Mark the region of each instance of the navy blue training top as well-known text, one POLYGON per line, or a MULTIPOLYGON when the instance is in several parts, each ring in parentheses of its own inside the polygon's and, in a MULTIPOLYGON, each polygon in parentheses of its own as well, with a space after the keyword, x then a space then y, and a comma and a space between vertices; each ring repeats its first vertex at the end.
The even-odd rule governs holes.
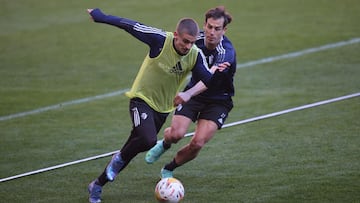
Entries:
MULTIPOLYGON (((234 96, 234 86, 233 82, 237 64, 236 59, 236 52, 232 44, 229 39, 224 35, 221 41, 218 45, 214 50, 208 50, 205 45, 205 36, 202 31, 196 42, 196 44, 203 52, 206 57, 207 62, 210 69, 214 65, 220 64, 224 62, 230 62, 230 67, 221 72, 217 71, 214 73, 207 90, 199 95, 195 96, 195 98, 204 100, 208 101, 219 100, 231 100, 231 97, 234 96)), ((197 79, 192 77, 185 89, 189 89, 197 83, 197 79)))

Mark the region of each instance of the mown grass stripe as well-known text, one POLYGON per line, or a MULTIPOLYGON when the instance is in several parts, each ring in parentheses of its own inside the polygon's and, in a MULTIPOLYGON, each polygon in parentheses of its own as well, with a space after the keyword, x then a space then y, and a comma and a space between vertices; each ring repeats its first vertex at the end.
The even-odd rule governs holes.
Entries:
MULTIPOLYGON (((344 100, 349 99, 360 96, 360 92, 348 95, 330 99, 314 103, 301 106, 288 109, 281 111, 268 114, 243 120, 226 124, 222 127, 225 128, 230 127, 238 125, 265 119, 281 115, 296 111, 302 110, 327 104, 344 100)), ((44 172, 61 168, 68 166, 77 164, 105 157, 110 156, 119 151, 120 150, 116 150, 116 151, 106 153, 86 158, 66 163, 49 167, 21 174, 0 179, 0 182, 4 182, 24 177, 44 172)), ((192 132, 187 134, 186 133, 185 137, 193 136, 194 132, 192 132)))
MULTIPOLYGON (((318 47, 311 48, 295 52, 293 52, 277 56, 270 57, 244 63, 237 65, 237 68, 242 68, 249 67, 262 64, 269 63, 280 60, 292 58, 302 56, 308 54, 322 51, 330 49, 358 43, 360 42, 360 38, 354 38, 349 40, 325 45, 318 47)), ((72 105, 90 102, 92 101, 99 100, 120 95, 124 94, 128 89, 120 90, 104 94, 94 96, 75 100, 65 102, 49 106, 36 109, 29 111, 18 113, 0 117, 0 121, 4 121, 8 120, 40 113, 61 108, 72 105)))

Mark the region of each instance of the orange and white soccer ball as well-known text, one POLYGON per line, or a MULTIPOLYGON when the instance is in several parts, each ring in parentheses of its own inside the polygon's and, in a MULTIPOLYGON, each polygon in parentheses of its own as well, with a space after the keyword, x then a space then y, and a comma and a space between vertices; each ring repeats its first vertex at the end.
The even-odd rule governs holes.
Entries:
POLYGON ((162 178, 157 184, 155 188, 155 197, 159 202, 166 203, 177 203, 181 201, 184 197, 185 192, 184 188, 182 184, 178 179, 174 178, 162 178))

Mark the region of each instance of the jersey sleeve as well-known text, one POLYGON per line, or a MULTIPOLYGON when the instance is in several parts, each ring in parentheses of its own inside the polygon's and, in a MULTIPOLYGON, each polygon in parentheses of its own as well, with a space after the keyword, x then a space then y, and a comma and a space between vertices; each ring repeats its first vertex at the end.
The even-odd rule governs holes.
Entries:
POLYGON ((190 83, 190 87, 191 86, 195 85, 198 81, 202 81, 206 86, 209 86, 211 80, 212 74, 209 69, 207 64, 206 59, 201 50, 199 48, 199 54, 198 52, 196 63, 193 69, 192 70, 192 75, 190 83))
POLYGON ((224 38, 221 42, 216 48, 217 54, 216 60, 214 64, 215 66, 224 62, 228 62, 231 64, 236 63, 236 56, 234 48, 229 40, 224 36, 224 38))
POLYGON ((162 47, 163 47, 166 36, 166 32, 160 29, 148 26, 136 21, 129 19, 116 16, 108 15, 104 14, 100 9, 96 8, 90 14, 94 21, 98 23, 102 23, 114 26, 124 30, 139 40, 146 44, 150 47, 150 54, 149 52, 150 57, 155 57, 159 54, 162 47))
POLYGON ((236 55, 235 50, 230 41, 224 36, 224 38, 221 43, 217 46, 217 54, 218 52, 214 65, 216 65, 220 64, 224 62, 229 62, 231 66, 221 72, 220 71, 216 71, 213 76, 212 85, 217 86, 221 85, 224 86, 232 86, 233 81, 233 77, 236 71, 236 66, 237 64, 236 59, 236 55))

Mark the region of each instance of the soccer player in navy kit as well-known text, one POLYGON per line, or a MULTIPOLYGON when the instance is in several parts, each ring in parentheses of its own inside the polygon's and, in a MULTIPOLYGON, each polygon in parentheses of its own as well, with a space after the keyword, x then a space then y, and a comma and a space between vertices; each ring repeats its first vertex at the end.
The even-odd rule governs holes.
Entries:
POLYGON ((116 177, 138 153, 145 152, 155 145, 157 140, 157 135, 164 123, 169 113, 174 110, 174 105, 187 101, 193 96, 206 89, 209 84, 210 80, 215 69, 209 69, 206 62, 206 59, 200 50, 194 45, 196 40, 199 35, 199 29, 197 24, 193 19, 185 18, 179 21, 175 32, 166 32, 156 28, 150 27, 135 21, 128 19, 104 14, 100 9, 88 9, 88 12, 95 22, 112 25, 124 30, 139 40, 148 45, 150 49, 133 83, 131 90, 125 94, 130 98, 129 110, 132 120, 133 128, 128 139, 118 153, 114 154, 112 158, 101 175, 89 184, 88 188, 89 192, 89 201, 93 203, 101 202, 101 196, 102 188, 108 181, 113 181, 116 177), (194 80, 198 81, 194 88, 189 89, 178 94, 182 84, 190 72, 194 80))
MULTIPOLYGON (((192 98, 186 103, 178 106, 172 119, 171 126, 165 129, 164 134, 164 139, 158 142, 152 149, 147 152, 145 159, 146 163, 153 163, 170 147, 172 143, 176 143, 183 138, 186 133, 191 122, 197 122, 195 132, 190 142, 181 148, 177 153, 173 160, 164 166, 161 171, 162 178, 172 177, 174 169, 194 159, 198 154, 202 148, 214 135, 217 130, 221 128, 230 111, 233 107, 232 96, 234 96, 234 90, 233 79, 236 69, 236 55, 235 50, 228 38, 224 35, 227 28, 226 26, 231 22, 232 18, 230 14, 226 12, 224 7, 220 6, 206 11, 205 17, 204 30, 196 42, 196 45, 202 50, 206 57, 209 67, 224 63, 230 66, 222 71, 220 69, 215 72, 207 90, 192 98)), ((193 87, 196 83, 196 79, 192 78, 185 90, 193 87)))

